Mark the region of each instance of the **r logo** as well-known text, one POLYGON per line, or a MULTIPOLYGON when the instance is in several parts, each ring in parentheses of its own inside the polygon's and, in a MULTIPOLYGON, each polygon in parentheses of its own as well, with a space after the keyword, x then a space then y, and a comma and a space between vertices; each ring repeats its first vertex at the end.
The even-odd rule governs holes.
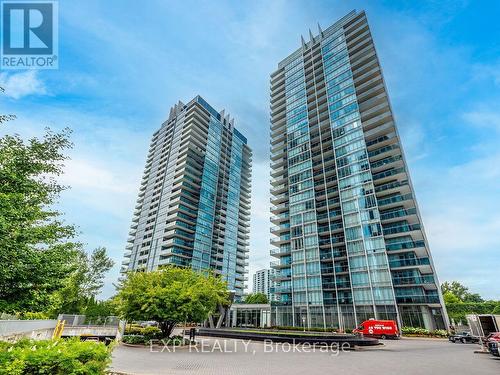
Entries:
POLYGON ((3 27, 3 55, 51 55, 53 52, 53 3, 48 3, 2 2, 3 10, 3 15, 2 19, 3 27))
POLYGON ((1 40, 1 61, 0 68, 5 69, 54 69, 58 67, 58 2, 54 0, 1 0, 0 13, 2 35, 1 40))

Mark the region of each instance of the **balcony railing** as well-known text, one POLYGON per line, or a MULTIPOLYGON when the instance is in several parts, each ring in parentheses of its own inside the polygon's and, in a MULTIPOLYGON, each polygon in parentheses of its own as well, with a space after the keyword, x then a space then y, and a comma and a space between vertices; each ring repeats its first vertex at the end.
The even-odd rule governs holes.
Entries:
POLYGON ((391 176, 401 173, 405 172, 404 166, 400 168, 398 168, 392 169, 378 173, 373 175, 373 179, 374 181, 380 179, 391 176))
POLYGON ((405 267, 409 266, 430 265, 430 261, 428 257, 423 257, 421 258, 415 258, 401 259, 389 261, 389 264, 390 268, 405 267))
POLYGON ((411 249, 425 246, 425 242, 422 240, 419 240, 415 241, 407 241, 399 243, 386 244, 386 249, 389 251, 393 251, 405 249, 411 249))
POLYGON ((280 237, 271 239, 271 244, 274 244, 285 241, 289 241, 290 239, 290 234, 286 234, 281 236, 280 237))
POLYGON ((280 247, 278 248, 272 248, 270 252, 271 255, 278 255, 290 254, 291 252, 291 251, 290 247, 286 247, 282 248, 280 247))
POLYGON ((381 206, 399 202, 412 199, 413 198, 411 193, 403 195, 398 195, 388 198, 386 198, 378 200, 378 205, 381 206))
POLYGON ((438 296, 396 296, 396 303, 411 304, 433 303, 440 303, 439 298, 438 296))
POLYGON ((404 285, 423 284, 434 284, 435 282, 434 277, 431 275, 423 275, 421 276, 397 277, 393 278, 393 284, 396 285, 404 285))
POLYGON ((421 225, 418 223, 414 224, 406 224, 383 229, 384 235, 396 234, 399 233, 408 232, 421 229, 421 225))
POLYGON ((380 214, 380 219, 383 220, 387 220, 395 218, 407 216, 416 214, 416 208, 411 208, 407 209, 401 209, 380 214))

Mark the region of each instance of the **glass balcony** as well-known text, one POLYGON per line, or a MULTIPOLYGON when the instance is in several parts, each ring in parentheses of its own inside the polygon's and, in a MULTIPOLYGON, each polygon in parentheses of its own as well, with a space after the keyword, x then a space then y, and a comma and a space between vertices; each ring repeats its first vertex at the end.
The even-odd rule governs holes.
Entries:
POLYGON ((399 304, 416 304, 435 303, 440 303, 439 298, 438 296, 396 296, 396 302, 399 304))
POLYGON ((421 258, 409 258, 405 259, 389 260, 389 264, 390 268, 405 267, 409 266, 430 265, 430 261, 428 257, 423 257, 421 258))
POLYGON ((395 203, 403 201, 412 199, 413 198, 411 193, 403 195, 398 195, 388 198, 386 198, 378 200, 378 205, 381 206, 395 203))
POLYGON ((289 246, 285 247, 272 248, 270 252, 271 255, 286 255, 291 253, 291 250, 289 246))
POLYGON ((391 244, 387 244, 386 247, 387 251, 395 251, 403 249, 410 249, 414 248, 423 247, 425 246, 425 242, 422 240, 418 240, 416 241, 409 241, 398 243, 391 244))
POLYGON ((398 168, 392 169, 378 173, 373 175, 373 179, 374 181, 380 179, 391 176, 401 173, 405 172, 405 170, 402 166, 401 168, 398 168))
POLYGON ((272 226, 270 229, 271 234, 272 233, 277 232, 284 230, 289 230, 290 226, 290 224, 288 223, 284 223, 284 224, 272 226))
POLYGON ((418 223, 416 224, 406 224, 398 226, 391 227, 389 228, 384 228, 383 231, 384 235, 388 235, 400 233, 408 232, 421 229, 421 225, 418 223))
POLYGON ((435 282, 433 275, 423 275, 419 276, 399 277, 397 277, 393 278, 393 284, 398 286, 403 285, 424 284, 434 284, 435 282))
POLYGON ((416 214, 416 208, 412 208, 408 209, 401 209, 380 214, 380 219, 383 220, 387 220, 395 218, 407 216, 416 214))
POLYGON ((279 286, 275 288, 275 293, 290 293, 292 292, 292 288, 289 286, 279 286))
POLYGON ((378 192, 400 187, 408 185, 408 181, 405 180, 405 181, 398 182, 400 181, 386 183, 375 187, 375 191, 378 192))
POLYGON ((280 238, 275 238, 271 239, 271 244, 280 243, 280 242, 289 241, 291 237, 290 238, 290 234, 284 234, 279 237, 280 238))

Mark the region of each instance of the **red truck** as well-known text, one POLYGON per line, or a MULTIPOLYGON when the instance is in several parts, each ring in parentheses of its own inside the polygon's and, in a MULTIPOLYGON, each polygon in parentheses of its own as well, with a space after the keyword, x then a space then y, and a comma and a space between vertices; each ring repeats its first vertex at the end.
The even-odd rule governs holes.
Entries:
POLYGON ((353 333, 361 333, 365 336, 381 338, 381 339, 390 338, 398 338, 400 335, 396 322, 392 320, 379 320, 371 319, 363 322, 360 326, 353 330, 353 333))

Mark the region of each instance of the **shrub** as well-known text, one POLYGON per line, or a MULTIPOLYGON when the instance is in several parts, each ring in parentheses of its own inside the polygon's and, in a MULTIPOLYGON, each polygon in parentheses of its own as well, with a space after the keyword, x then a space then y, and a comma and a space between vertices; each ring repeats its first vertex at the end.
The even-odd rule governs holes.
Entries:
POLYGON ((432 335, 438 337, 446 337, 448 336, 448 332, 445 330, 435 330, 431 332, 432 335))
POLYGON ((33 341, 35 340, 23 339, 15 343, 1 343, 0 348, 0 374, 16 375, 27 374, 61 374, 68 375, 85 374, 94 375, 105 374, 107 367, 110 362, 111 352, 111 348, 102 343, 90 342, 82 342, 77 338, 70 339, 33 341))
POLYGON ((430 334, 430 333, 427 329, 418 327, 403 327, 402 329, 402 333, 405 335, 421 335, 426 336, 430 334))
POLYGON ((142 329, 142 334, 145 338, 148 341, 152 339, 161 339, 162 337, 162 332, 159 328, 151 326, 150 326, 142 329))
POLYGON ((145 340, 148 341, 152 339, 159 339, 163 338, 162 333, 162 331, 158 328, 153 326, 143 327, 145 328, 138 326, 130 326, 125 329, 125 335, 137 335, 144 336, 145 340))
POLYGON ((142 335, 143 333, 143 328, 139 326, 131 325, 132 326, 127 326, 125 329, 125 334, 128 335, 142 335))
POLYGON ((20 312, 16 313, 16 317, 21 320, 42 320, 49 319, 48 315, 42 312, 33 312, 28 311, 24 312, 20 312))
POLYGON ((466 321, 466 315, 471 314, 492 314, 497 305, 497 301, 487 301, 485 302, 468 302, 450 303, 446 304, 446 308, 450 319, 453 319, 457 322, 462 321, 462 322, 466 321))
POLYGON ((178 335, 170 337, 168 340, 165 340, 165 344, 167 345, 171 345, 176 346, 185 345, 189 344, 189 340, 179 335, 178 335))
POLYGON ((424 328, 416 327, 403 327, 402 330, 402 334, 408 336, 432 337, 447 337, 448 333, 447 331, 443 330, 438 330, 430 331, 424 328))
POLYGON ((145 344, 150 341, 148 339, 147 341, 143 335, 124 335, 122 338, 122 342, 129 344, 133 344, 136 345, 141 344, 145 344))
POLYGON ((144 335, 124 335, 121 341, 127 344, 140 345, 149 345, 152 339, 154 344, 163 345, 161 344, 176 346, 185 345, 189 344, 189 340, 179 335, 173 336, 169 338, 162 341, 161 337, 153 337, 149 338, 144 335))

